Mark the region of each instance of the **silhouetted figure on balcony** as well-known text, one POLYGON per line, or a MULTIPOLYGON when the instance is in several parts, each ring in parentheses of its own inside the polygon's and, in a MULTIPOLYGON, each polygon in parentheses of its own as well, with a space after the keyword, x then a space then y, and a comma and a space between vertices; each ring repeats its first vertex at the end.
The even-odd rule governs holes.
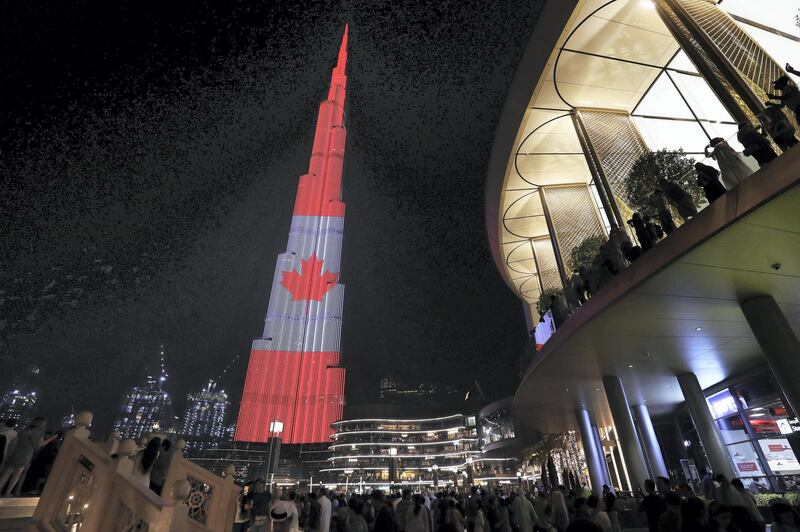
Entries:
POLYGON ((617 240, 609 238, 600 248, 600 252, 604 261, 605 266, 612 275, 619 275, 628 265, 628 263, 617 240))
POLYGON ((726 189, 719 180, 720 171, 711 166, 698 162, 694 164, 697 172, 697 182, 703 189, 709 204, 711 203, 726 193, 726 189))
POLYGON ((589 269, 585 266, 581 266, 578 271, 582 282, 581 286, 583 290, 584 296, 586 300, 590 299, 592 297, 592 293, 590 285, 590 276, 589 269))
POLYGON ((609 238, 617 242, 628 263, 632 262, 641 255, 641 248, 638 246, 634 246, 627 231, 621 227, 616 227, 611 229, 609 238))
POLYGON ((574 311, 581 307, 587 301, 583 279, 581 277, 578 270, 574 270, 571 277, 568 282, 566 293, 568 303, 572 310, 574 311))
POLYGON ((613 278, 613 275, 609 268, 609 264, 602 247, 599 252, 595 257, 589 270, 589 284, 591 292, 595 294, 609 281, 613 278))
POLYGON ((722 182, 726 189, 730 190, 746 179, 757 169, 755 163, 734 150, 723 138, 718 137, 711 140, 709 145, 706 149, 706 155, 714 158, 717 162, 720 168, 722 182))
POLYGON ((643 252, 653 248, 654 242, 643 219, 639 213, 635 212, 627 223, 633 228, 640 245, 643 252))
POLYGON ((738 127, 737 139, 744 147, 743 155, 754 157, 761 167, 776 158, 776 154, 767 138, 758 129, 748 122, 741 122, 738 127))
POLYGON ((770 98, 775 100, 779 100, 781 105, 786 107, 794 113, 796 117, 800 120, 800 91, 792 79, 787 75, 783 75, 772 82, 773 87, 781 92, 780 94, 766 93, 770 98))
POLYGON ((661 240, 664 236, 663 228, 652 220, 650 216, 644 216, 643 219, 645 223, 647 231, 650 236, 653 243, 654 244, 661 240))
POLYGON ((657 193, 653 198, 652 202, 657 212, 659 221, 664 233, 668 235, 676 229, 677 229, 665 195, 662 193, 657 193))
POLYGON ((798 142, 794 137, 795 129, 782 109, 783 105, 779 103, 771 102, 765 102, 765 108, 759 116, 763 128, 783 151, 788 150, 798 142))
POLYGON ((550 310, 551 310, 553 319, 557 328, 563 325, 570 315, 569 309, 564 295, 560 293, 556 295, 551 295, 550 304, 550 310))
MULTIPOLYGON (((686 221, 697 214, 697 209, 691 196, 679 183, 665 179, 660 179, 659 188, 668 201, 674 205, 680 216, 686 221)), ((665 232, 670 232, 665 229, 665 232)))

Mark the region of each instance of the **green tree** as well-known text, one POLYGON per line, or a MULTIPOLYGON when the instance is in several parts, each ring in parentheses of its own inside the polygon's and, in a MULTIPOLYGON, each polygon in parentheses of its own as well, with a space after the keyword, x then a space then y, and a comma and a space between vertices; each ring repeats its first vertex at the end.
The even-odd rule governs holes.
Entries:
POLYGON ((633 209, 643 215, 656 216, 656 211, 653 199, 656 195, 658 182, 662 178, 679 183, 691 196, 697 206, 706 200, 703 191, 697 182, 694 167, 694 160, 689 157, 681 150, 676 151, 660 150, 658 151, 645 153, 633 164, 625 182, 625 191, 633 209))
POLYGON ((579 269, 583 266, 588 268, 592 263, 595 257, 599 252, 601 246, 606 242, 606 237, 597 235, 587 237, 574 247, 570 253, 571 263, 573 269, 579 269))

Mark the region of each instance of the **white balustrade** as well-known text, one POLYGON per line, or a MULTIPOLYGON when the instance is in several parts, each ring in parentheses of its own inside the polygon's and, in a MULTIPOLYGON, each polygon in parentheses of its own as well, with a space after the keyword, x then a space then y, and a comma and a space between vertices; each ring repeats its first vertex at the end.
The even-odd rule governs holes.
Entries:
POLYGON ((91 422, 91 413, 83 412, 76 417, 76 427, 66 435, 31 521, 24 529, 29 531, 80 532, 134 531, 145 528, 150 532, 183 532, 228 530, 233 522, 239 488, 233 482, 232 474, 222 477, 208 471, 184 458, 181 453, 186 442, 178 441, 161 497, 132 477, 136 444, 133 440, 122 440, 116 446, 116 455, 111 457, 107 442, 96 443, 90 442, 88 426, 91 422))

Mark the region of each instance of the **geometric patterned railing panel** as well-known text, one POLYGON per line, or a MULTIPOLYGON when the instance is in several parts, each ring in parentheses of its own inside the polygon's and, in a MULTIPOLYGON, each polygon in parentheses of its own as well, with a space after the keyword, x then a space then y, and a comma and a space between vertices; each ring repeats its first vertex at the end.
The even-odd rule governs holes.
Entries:
POLYGON ((125 504, 120 503, 121 508, 118 516, 118 520, 116 528, 116 532, 148 532, 149 528, 149 524, 146 522, 125 504))
POLYGON ((598 162, 615 198, 622 201, 626 206, 630 206, 630 200, 626 192, 625 184, 630 171, 635 161, 642 155, 649 151, 637 128, 628 114, 620 113, 578 109, 576 115, 586 131, 590 145, 597 157, 598 162))
POLYGON ((605 236, 605 231, 599 217, 594 199, 588 186, 581 185, 577 186, 564 186, 542 187, 553 227, 555 231, 560 253, 568 276, 572 270, 571 251, 586 238, 592 236, 605 236))
POLYGON ((190 493, 185 502, 189 508, 188 515, 193 520, 203 524, 207 523, 209 505, 214 491, 213 487, 196 478, 189 476, 187 478, 191 487, 190 493))

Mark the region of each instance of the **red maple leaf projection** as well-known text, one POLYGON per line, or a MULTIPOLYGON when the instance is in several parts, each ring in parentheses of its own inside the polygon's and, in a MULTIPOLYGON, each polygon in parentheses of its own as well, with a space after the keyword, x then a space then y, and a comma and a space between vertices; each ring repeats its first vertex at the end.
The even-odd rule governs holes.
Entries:
POLYGON ((308 259, 302 260, 300 273, 294 270, 282 272, 281 285, 289 291, 293 301, 304 300, 310 300, 321 301, 324 295, 336 285, 337 279, 337 274, 330 272, 322 272, 323 264, 323 260, 318 259, 314 252, 308 259))

